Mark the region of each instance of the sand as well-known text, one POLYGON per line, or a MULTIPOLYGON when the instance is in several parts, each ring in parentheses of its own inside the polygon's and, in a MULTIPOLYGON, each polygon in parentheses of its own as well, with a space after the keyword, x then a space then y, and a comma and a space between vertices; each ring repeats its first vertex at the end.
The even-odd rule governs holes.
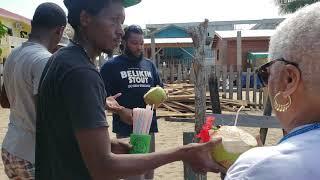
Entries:
MULTIPOLYGON (((183 132, 188 132, 193 131, 195 125, 191 123, 169 122, 165 121, 164 119, 160 119, 158 123, 159 127, 159 132, 156 136, 156 151, 164 150, 170 148, 176 147, 182 145, 183 141, 182 142, 183 135, 182 137, 183 132)), ((159 168, 155 170, 155 180, 183 180, 183 166, 182 162, 178 162, 169 164, 159 168)), ((9 110, 4 109, 0 108, 0 142, 1 144, 7 130, 9 110)), ((279 129, 270 129, 268 134, 267 139, 266 145, 271 145, 276 143, 280 139, 282 135, 282 131, 279 129)), ((6 180, 8 179, 5 174, 2 162, 0 159, 0 180, 6 180)), ((243 128, 254 135, 258 135, 259 129, 255 128, 243 128)), ((218 174, 208 173, 208 179, 213 180, 218 180, 220 179, 218 174)), ((257 111, 248 114, 262 114, 262 111, 255 112, 257 111)), ((115 135, 111 133, 111 137, 115 137, 115 135)), ((108 118, 109 123, 111 124, 110 119, 112 118, 108 118)))

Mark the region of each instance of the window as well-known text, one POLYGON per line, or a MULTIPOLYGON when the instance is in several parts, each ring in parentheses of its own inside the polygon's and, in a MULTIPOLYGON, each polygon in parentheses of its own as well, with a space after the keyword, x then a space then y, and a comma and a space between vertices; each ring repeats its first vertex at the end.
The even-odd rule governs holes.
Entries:
POLYGON ((217 61, 219 61, 220 52, 218 48, 217 53, 217 61))

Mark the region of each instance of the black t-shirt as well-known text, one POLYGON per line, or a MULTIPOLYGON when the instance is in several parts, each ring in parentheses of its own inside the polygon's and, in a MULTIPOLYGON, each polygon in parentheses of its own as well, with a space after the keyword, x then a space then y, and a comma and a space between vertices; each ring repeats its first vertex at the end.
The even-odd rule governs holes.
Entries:
MULTIPOLYGON (((152 87, 154 87, 158 85, 163 86, 156 68, 152 62, 144 58, 140 59, 130 59, 124 55, 120 55, 111 60, 107 61, 102 67, 100 72, 104 81, 106 89, 108 96, 117 94, 118 93, 123 93, 117 100, 119 104, 127 108, 133 109, 134 108, 145 108, 146 105, 143 98, 144 94, 152 87)), ((122 121, 121 121, 119 116, 113 113, 113 132, 119 134, 123 136, 129 136, 132 132, 132 126, 128 125, 122 121)), ((154 113, 153 120, 151 125, 150 132, 158 132, 156 117, 156 113, 154 113)))
POLYGON ((60 50, 51 57, 42 75, 39 90, 37 108, 36 148, 36 180, 87 180, 91 179, 89 172, 82 157, 75 135, 76 132, 81 129, 104 127, 108 126, 105 115, 105 102, 106 94, 103 80, 93 64, 91 64, 88 57, 82 48, 71 43, 69 46, 60 50))

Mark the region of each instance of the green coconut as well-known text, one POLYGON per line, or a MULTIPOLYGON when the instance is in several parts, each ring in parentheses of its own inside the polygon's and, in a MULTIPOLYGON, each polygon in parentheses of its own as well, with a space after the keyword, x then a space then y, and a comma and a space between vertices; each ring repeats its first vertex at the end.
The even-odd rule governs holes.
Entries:
POLYGON ((257 140, 250 134, 240 129, 235 126, 223 126, 216 130, 212 130, 208 133, 212 136, 222 137, 222 143, 218 145, 213 149, 212 153, 212 157, 221 165, 226 168, 229 168, 237 159, 241 154, 254 147, 258 146, 257 140))
POLYGON ((167 95, 165 91, 162 87, 156 86, 158 87, 154 87, 149 90, 144 96, 144 100, 146 104, 151 105, 155 105, 156 107, 162 103, 167 99, 167 95))

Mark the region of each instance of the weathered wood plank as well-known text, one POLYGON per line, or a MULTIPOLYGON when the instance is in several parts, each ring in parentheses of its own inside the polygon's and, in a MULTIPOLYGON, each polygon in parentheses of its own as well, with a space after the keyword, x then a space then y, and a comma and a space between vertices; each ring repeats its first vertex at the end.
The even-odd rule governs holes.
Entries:
MULTIPOLYGON (((206 86, 207 82, 205 76, 205 47, 207 38, 208 26, 209 20, 207 19, 197 27, 191 28, 190 27, 189 32, 193 41, 193 45, 195 49, 194 52, 194 58, 193 65, 195 77, 195 117, 196 122, 195 123, 195 133, 199 133, 202 128, 203 124, 205 123, 206 101, 206 86)), ((205 180, 207 179, 206 175, 200 174, 196 174, 196 180, 205 180)))
POLYGON ((180 83, 182 82, 182 65, 180 64, 178 64, 177 78, 177 82, 180 83))
POLYGON ((217 83, 218 83, 217 87, 220 88, 221 84, 220 85, 221 71, 221 66, 220 65, 216 65, 215 68, 215 72, 217 79, 217 83))
POLYGON ((165 107, 165 108, 169 110, 177 113, 181 113, 181 112, 175 109, 170 107, 170 106, 164 103, 161 104, 165 107))
POLYGON ((233 92, 234 88, 233 90, 234 85, 233 87, 234 77, 234 69, 233 65, 231 65, 229 71, 230 69, 229 76, 229 99, 233 99, 233 92))
POLYGON ((249 101, 250 101, 250 81, 251 69, 249 68, 247 69, 246 78, 246 100, 249 101))
MULTIPOLYGON (((273 116, 265 116, 245 115, 239 115, 238 120, 238 125, 236 126, 245 127, 265 128, 281 128, 279 121, 273 116)), ((213 114, 216 120, 215 121, 215 125, 233 125, 236 115, 226 114, 213 114)), ((194 123, 194 118, 178 118, 170 117, 166 119, 166 120, 174 122, 187 122, 194 123)))
POLYGON ((174 75, 175 71, 174 67, 174 63, 173 61, 171 65, 170 63, 170 83, 173 83, 174 81, 174 75))
POLYGON ((254 76, 253 81, 254 79, 254 85, 253 89, 254 87, 253 92, 253 103, 256 104, 257 104, 257 75, 258 74, 254 73, 257 68, 254 68, 253 74, 254 76))
MULTIPOLYGON (((270 128, 281 128, 279 121, 273 116, 264 116, 246 115, 239 115, 238 119, 238 123, 237 126, 251 127, 270 128)), ((213 114, 216 119, 215 123, 217 124, 215 125, 233 125, 236 115, 217 114, 213 114)))
POLYGON ((220 97, 219 99, 218 81, 217 78, 213 73, 210 76, 208 84, 209 83, 210 98, 211 102, 212 110, 214 113, 219 113, 221 114, 220 97))
POLYGON ((171 103, 185 108, 192 112, 195 112, 195 108, 191 106, 186 105, 175 101, 171 101, 171 103))
POLYGON ((261 87, 259 90, 259 98, 258 105, 259 103, 259 108, 262 108, 263 106, 263 90, 261 87))
POLYGON ((227 74, 227 66, 223 66, 222 79, 222 89, 223 93, 222 97, 225 98, 226 98, 227 93, 226 90, 227 76, 228 72, 227 74))
POLYGON ((241 67, 237 67, 237 90, 238 90, 237 94, 237 98, 238 100, 242 100, 242 71, 241 67))
MULTIPOLYGON (((272 107, 270 99, 268 98, 265 104, 265 106, 264 110, 263 115, 267 116, 271 116, 272 112, 272 107)), ((260 130, 260 138, 263 144, 265 144, 266 139, 268 130, 268 127, 263 128, 263 126, 260 130)))
POLYGON ((195 81, 195 75, 193 66, 191 66, 190 73, 189 81, 192 85, 195 81))

